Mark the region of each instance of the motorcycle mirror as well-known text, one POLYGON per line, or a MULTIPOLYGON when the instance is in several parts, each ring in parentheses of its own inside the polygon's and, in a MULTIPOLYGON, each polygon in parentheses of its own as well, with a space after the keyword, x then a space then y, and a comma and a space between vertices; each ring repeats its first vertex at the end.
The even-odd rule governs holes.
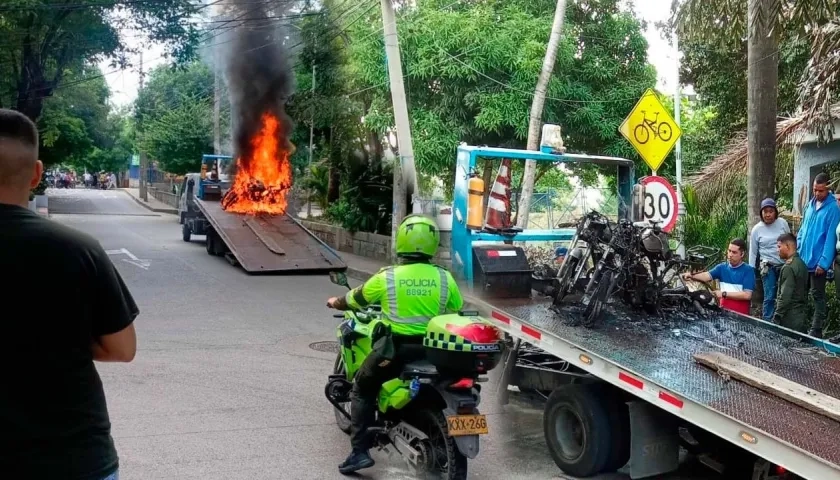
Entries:
POLYGON ((332 283, 337 285, 344 286, 349 289, 350 288, 345 272, 339 272, 331 271, 329 273, 330 279, 332 283))

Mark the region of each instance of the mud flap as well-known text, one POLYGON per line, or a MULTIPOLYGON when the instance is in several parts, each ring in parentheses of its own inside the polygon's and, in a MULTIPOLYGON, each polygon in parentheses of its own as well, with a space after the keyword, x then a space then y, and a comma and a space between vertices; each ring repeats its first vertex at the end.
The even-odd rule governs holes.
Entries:
MULTIPOLYGON (((473 414, 478 414, 478 398, 477 394, 461 394, 441 389, 439 389, 442 397, 448 406, 442 411, 445 417, 456 415, 459 408, 472 406, 474 410, 473 414)), ((479 452, 479 435, 466 435, 453 437, 460 452, 465 456, 470 459, 476 458, 479 452)))
POLYGON ((680 439, 677 426, 674 421, 674 417, 647 402, 636 400, 628 403, 630 417, 631 439, 631 455, 629 463, 629 474, 631 479, 646 478, 662 475, 676 471, 679 466, 680 439))

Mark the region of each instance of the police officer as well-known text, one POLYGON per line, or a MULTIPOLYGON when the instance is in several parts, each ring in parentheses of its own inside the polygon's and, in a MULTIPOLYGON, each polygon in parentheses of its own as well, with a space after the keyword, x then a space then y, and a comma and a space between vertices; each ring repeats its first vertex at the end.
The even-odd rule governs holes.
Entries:
POLYGON ((385 267, 362 285, 348 292, 345 297, 329 298, 327 305, 338 310, 361 309, 372 304, 380 304, 387 331, 381 335, 374 334, 374 351, 367 357, 357 373, 351 393, 351 438, 352 452, 339 467, 339 473, 348 474, 375 465, 369 453, 370 439, 365 432, 375 421, 376 399, 382 383, 398 376, 404 364, 423 358, 422 340, 428 323, 435 316, 459 311, 463 305, 463 299, 454 278, 447 270, 431 263, 439 244, 440 236, 436 223, 430 218, 420 215, 408 215, 397 229, 396 252, 401 261, 399 265, 385 267))

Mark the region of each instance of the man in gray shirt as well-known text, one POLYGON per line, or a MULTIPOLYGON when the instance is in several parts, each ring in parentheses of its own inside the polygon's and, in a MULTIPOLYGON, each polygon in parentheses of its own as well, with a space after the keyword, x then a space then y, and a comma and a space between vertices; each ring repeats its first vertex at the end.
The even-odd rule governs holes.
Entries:
POLYGON ((762 315, 763 319, 767 321, 773 321, 777 292, 777 285, 780 271, 784 262, 778 254, 777 241, 780 235, 791 232, 790 228, 785 219, 779 217, 775 200, 766 197, 761 203, 761 221, 753 227, 750 237, 749 258, 749 264, 761 273, 764 297, 762 315))

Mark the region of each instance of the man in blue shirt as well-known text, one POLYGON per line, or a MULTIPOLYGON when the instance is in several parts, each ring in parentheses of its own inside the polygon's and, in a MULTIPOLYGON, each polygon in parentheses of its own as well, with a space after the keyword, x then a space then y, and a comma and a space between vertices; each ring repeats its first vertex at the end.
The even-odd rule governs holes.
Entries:
POLYGON ((707 283, 715 280, 719 281, 720 289, 713 292, 720 301, 720 307, 746 315, 750 315, 750 304, 755 284, 755 269, 744 261, 747 250, 745 241, 737 237, 730 242, 727 253, 727 262, 720 263, 707 272, 692 273, 688 272, 682 275, 683 279, 700 281, 707 283))
POLYGON ((816 176, 813 185, 813 196, 805 208, 801 227, 797 234, 798 254, 807 267, 809 274, 810 291, 814 299, 814 312, 809 335, 818 338, 823 338, 822 330, 827 316, 827 309, 825 292, 826 284, 826 274, 833 264, 837 239, 836 229, 840 223, 840 208, 828 188, 829 178, 827 174, 821 173, 816 176))

